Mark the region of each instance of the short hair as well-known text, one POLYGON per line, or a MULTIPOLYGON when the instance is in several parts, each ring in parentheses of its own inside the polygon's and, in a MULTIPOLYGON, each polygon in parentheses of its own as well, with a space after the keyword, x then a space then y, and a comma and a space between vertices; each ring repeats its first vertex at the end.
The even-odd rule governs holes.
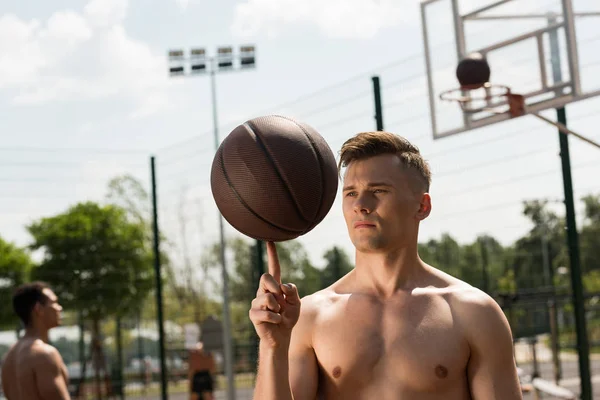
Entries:
POLYGON ((44 289, 49 289, 49 286, 43 282, 37 281, 35 282, 27 283, 20 286, 15 290, 12 299, 14 311, 26 327, 31 323, 31 315, 34 308, 37 303, 45 304, 49 299, 43 292, 44 289))
POLYGON ((416 172, 422 184, 425 192, 429 192, 431 181, 431 173, 429 165, 422 156, 418 148, 403 137, 386 131, 377 131, 375 132, 361 132, 346 141, 342 146, 340 152, 340 158, 338 166, 338 170, 349 165, 352 161, 364 160, 376 156, 384 154, 394 154, 398 156, 403 166, 416 172))

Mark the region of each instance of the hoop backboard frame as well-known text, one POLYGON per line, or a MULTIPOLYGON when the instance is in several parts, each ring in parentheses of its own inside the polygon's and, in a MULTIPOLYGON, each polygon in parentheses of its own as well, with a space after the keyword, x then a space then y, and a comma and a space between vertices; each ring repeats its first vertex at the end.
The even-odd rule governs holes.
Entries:
MULTIPOLYGON (((563 107, 568 104, 600 96, 600 89, 584 92, 581 83, 578 46, 575 25, 575 13, 573 7, 573 0, 561 0, 561 13, 538 15, 501 16, 497 15, 485 16, 486 13, 508 3, 513 3, 522 0, 496 0, 492 3, 461 15, 459 7, 460 0, 421 0, 422 31, 424 46, 432 134, 434 140, 443 138, 501 122, 515 117, 509 112, 507 99, 492 105, 496 108, 505 107, 504 112, 497 112, 490 115, 464 112, 462 116, 463 126, 443 130, 439 125, 436 102, 440 99, 440 94, 458 86, 458 81, 453 86, 437 88, 433 81, 432 53, 430 45, 427 6, 444 1, 451 3, 452 16, 457 61, 472 53, 479 53, 485 57, 491 52, 529 40, 535 40, 537 45, 537 59, 541 88, 534 91, 519 93, 524 96, 526 103, 526 111, 524 115, 535 114, 548 109, 563 107), (484 19, 551 18, 555 21, 543 27, 487 46, 467 51, 465 32, 465 23, 471 20, 484 19), (566 48, 568 79, 561 79, 557 82, 556 75, 550 84, 546 63, 546 52, 543 41, 546 35, 556 34, 563 30, 566 48), (554 94, 553 98, 535 101, 535 98, 547 94, 554 94)), ((600 12, 577 13, 578 16, 600 16, 600 12)), ((510 82, 495 82, 492 76, 492 84, 510 86, 510 82)), ((494 65, 490 65, 493 71, 494 65)))

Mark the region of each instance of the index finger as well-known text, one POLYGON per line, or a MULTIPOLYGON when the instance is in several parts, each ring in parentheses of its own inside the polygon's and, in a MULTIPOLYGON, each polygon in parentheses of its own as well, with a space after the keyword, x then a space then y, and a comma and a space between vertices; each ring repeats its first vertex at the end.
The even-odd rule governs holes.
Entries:
POLYGON ((274 242, 268 240, 267 245, 268 267, 269 274, 279 283, 281 283, 281 276, 279 260, 278 259, 276 246, 274 242))

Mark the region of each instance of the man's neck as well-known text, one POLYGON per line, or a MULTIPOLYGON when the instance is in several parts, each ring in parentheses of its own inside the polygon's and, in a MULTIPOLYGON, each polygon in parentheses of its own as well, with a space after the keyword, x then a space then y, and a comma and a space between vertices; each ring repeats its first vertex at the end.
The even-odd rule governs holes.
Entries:
POLYGON ((404 247, 388 251, 384 251, 377 253, 365 253, 358 251, 356 253, 356 263, 355 272, 356 282, 361 286, 373 291, 379 295, 385 297, 390 297, 399 290, 408 290, 418 287, 425 265, 419 257, 416 248, 410 248, 404 247))
POLYGON ((49 341, 48 329, 41 328, 39 327, 32 326, 26 328, 24 337, 22 338, 37 339, 44 341, 42 342, 48 343, 49 341))

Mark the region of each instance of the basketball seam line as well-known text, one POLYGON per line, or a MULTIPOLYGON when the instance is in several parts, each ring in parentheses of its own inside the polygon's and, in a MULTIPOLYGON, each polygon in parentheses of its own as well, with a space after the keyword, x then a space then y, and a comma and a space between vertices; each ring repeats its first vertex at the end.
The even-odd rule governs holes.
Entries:
POLYGON ((303 232, 301 231, 296 231, 281 227, 267 220, 255 212, 245 201, 239 194, 234 186, 230 180, 227 172, 225 167, 223 153, 223 148, 218 149, 221 156, 220 159, 221 168, 223 172, 223 175, 228 185, 231 189, 234 194, 241 204, 253 215, 264 222, 284 232, 294 234, 298 234, 303 232))
POLYGON ((303 214, 301 210, 300 206, 298 202, 293 195, 289 187, 288 182, 284 179, 279 170, 273 158, 266 145, 257 133, 249 120, 245 125, 249 130, 255 136, 260 149, 262 150, 266 157, 273 167, 273 169, 281 182, 292 203, 293 203, 299 217, 307 223, 312 224, 313 222, 306 218, 303 214))
POLYGON ((296 121, 288 117, 279 115, 279 117, 286 119, 292 122, 298 126, 302 131, 310 142, 312 150, 316 155, 319 161, 319 170, 321 174, 320 199, 318 208, 315 214, 315 221, 312 221, 313 226, 309 226, 304 233, 313 228, 318 221, 316 221, 320 213, 323 206, 324 195, 324 191, 323 187, 325 178, 324 161, 321 154, 318 150, 313 140, 303 127, 296 121))

